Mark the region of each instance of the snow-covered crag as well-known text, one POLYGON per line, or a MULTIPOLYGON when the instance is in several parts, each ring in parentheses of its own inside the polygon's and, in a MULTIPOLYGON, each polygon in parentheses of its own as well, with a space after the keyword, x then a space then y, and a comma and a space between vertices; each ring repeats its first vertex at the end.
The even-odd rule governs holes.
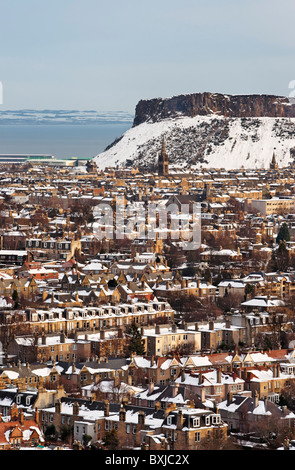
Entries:
POLYGON ((268 168, 274 151, 279 166, 284 167, 293 164, 295 144, 295 106, 288 98, 269 95, 229 95, 206 93, 200 93, 169 98, 141 101, 137 104, 133 126, 103 152, 94 158, 99 168, 121 165, 145 167, 149 169, 154 169, 164 136, 170 163, 184 167, 189 166, 234 169, 242 167, 247 168, 268 168))

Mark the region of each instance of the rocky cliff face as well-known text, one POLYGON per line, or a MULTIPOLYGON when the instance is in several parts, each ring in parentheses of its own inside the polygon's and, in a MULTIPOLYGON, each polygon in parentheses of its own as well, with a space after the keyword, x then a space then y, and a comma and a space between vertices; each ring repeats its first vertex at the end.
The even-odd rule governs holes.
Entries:
POLYGON ((141 100, 137 105, 133 125, 125 134, 94 159, 99 167, 122 165, 143 167, 151 170, 155 167, 164 136, 170 165, 204 167, 232 169, 241 168, 268 168, 274 151, 278 164, 282 167, 295 163, 295 104, 287 98, 269 95, 228 95, 208 93, 199 93, 188 95, 181 95, 166 99, 141 100))
POLYGON ((272 95, 230 95, 211 93, 194 93, 196 94, 181 95, 166 99, 160 99, 142 100, 137 104, 135 112, 134 126, 147 122, 159 122, 160 120, 182 116, 190 117, 211 115, 214 114, 226 117, 295 117, 295 105, 290 103, 288 97, 280 97, 272 95))

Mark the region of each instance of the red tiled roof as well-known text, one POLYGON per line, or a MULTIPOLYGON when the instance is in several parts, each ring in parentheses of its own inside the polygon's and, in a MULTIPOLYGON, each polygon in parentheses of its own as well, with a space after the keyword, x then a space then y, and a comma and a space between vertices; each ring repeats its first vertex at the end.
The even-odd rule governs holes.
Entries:
POLYGON ((23 441, 24 438, 24 431, 30 431, 32 432, 31 436, 37 437, 37 432, 36 428, 38 428, 36 421, 32 420, 25 420, 23 424, 18 421, 0 422, 0 445, 5 445, 9 444, 9 437, 14 430, 20 436, 23 441))

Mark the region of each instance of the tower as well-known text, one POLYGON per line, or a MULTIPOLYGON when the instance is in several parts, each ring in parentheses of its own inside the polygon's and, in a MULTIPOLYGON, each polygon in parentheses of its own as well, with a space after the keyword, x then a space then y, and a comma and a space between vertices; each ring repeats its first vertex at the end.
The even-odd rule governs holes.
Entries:
POLYGON ((270 169, 275 170, 279 169, 278 168, 278 165, 276 161, 275 154, 273 151, 273 155, 272 160, 270 164, 270 169))
POLYGON ((168 156, 166 152, 165 141, 163 137, 162 143, 162 147, 160 155, 159 153, 158 164, 158 175, 161 176, 167 176, 169 173, 169 165, 168 156))

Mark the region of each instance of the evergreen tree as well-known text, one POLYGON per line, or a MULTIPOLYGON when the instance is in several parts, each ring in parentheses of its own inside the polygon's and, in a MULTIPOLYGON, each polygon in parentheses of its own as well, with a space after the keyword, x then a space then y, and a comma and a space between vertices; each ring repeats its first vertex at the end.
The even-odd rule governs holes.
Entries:
POLYGON ((252 298, 255 292, 255 289, 253 284, 251 284, 247 283, 245 287, 245 297, 244 295, 245 302, 248 298, 249 295, 251 299, 252 298))
POLYGON ((127 354, 129 355, 133 353, 135 353, 138 355, 144 355, 145 353, 144 342, 140 331, 137 327, 136 323, 134 321, 128 328, 126 331, 126 334, 129 339, 127 349, 127 354))
POLYGON ((267 268, 268 272, 277 271, 286 271, 289 266, 290 262, 290 259, 289 250, 287 249, 285 241, 281 241, 278 248, 273 250, 271 259, 270 260, 267 268))
POLYGON ((286 241, 284 242, 290 241, 290 234, 289 229, 287 223, 283 223, 280 228, 276 239, 276 243, 279 244, 280 244, 281 241, 286 241))
POLYGON ((12 295, 12 299, 14 302, 14 308, 17 309, 18 309, 19 303, 18 299, 19 299, 17 290, 14 290, 12 295))
POLYGON ((277 262, 278 270, 285 271, 286 271, 289 265, 289 252, 286 246, 286 245, 285 241, 281 241, 278 248, 277 253, 277 262))
POLYGON ((107 431, 104 438, 105 446, 108 450, 114 450, 118 449, 120 443, 119 439, 117 435, 117 431, 114 429, 110 431, 107 431))

